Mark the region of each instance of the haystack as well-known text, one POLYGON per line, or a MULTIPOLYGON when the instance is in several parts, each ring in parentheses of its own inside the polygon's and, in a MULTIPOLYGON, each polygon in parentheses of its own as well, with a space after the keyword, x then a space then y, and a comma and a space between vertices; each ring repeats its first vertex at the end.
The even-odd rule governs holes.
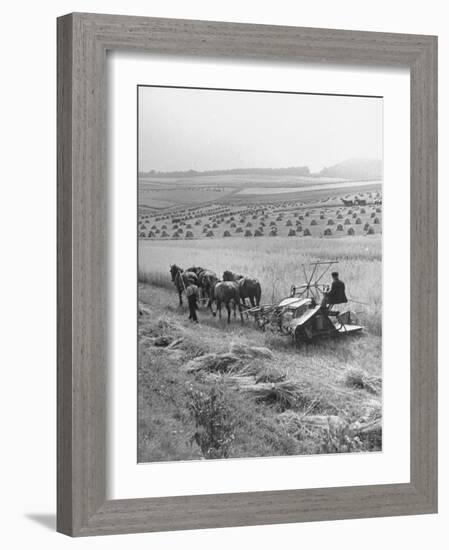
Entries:
POLYGON ((343 231, 343 226, 342 224, 338 224, 336 230, 337 231, 343 231))
POLYGON ((292 226, 292 222, 291 219, 288 219, 285 225, 288 227, 292 226))
POLYGON ((273 354, 270 349, 264 347, 250 346, 243 343, 233 342, 230 346, 230 353, 237 356, 247 358, 256 358, 273 359, 273 354))
POLYGON ((376 216, 373 220, 373 223, 376 224, 380 224, 380 219, 377 217, 376 216))
POLYGON ((296 236, 296 231, 294 229, 290 229, 288 233, 288 237, 296 236))
POLYGON ((232 353, 209 353, 196 358, 189 361, 183 368, 187 372, 193 373, 198 371, 217 372, 223 373, 228 372, 230 368, 240 362, 240 358, 232 353))
POLYGON ((311 226, 316 226, 317 224, 317 223, 316 219, 312 219, 310 223, 311 226))
POLYGON ((359 389, 363 389, 371 393, 375 394, 379 394, 381 390, 382 384, 381 378, 369 374, 361 369, 356 368, 352 368, 348 370, 345 376, 345 380, 344 381, 346 386, 359 389))
POLYGON ((237 227, 236 231, 235 232, 235 233, 239 233, 243 231, 243 228, 241 227, 237 227))
POLYGON ((360 217, 358 217, 355 222, 358 226, 359 225, 363 222, 362 221, 360 217))
POLYGON ((332 230, 330 228, 326 228, 324 232, 324 236, 331 236, 332 234, 332 230))
POLYGON ((345 225, 351 225, 351 222, 349 218, 346 218, 344 224, 345 225))
POLYGON ((290 408, 295 406, 301 401, 301 389, 294 381, 287 380, 275 383, 261 383, 246 385, 241 387, 241 391, 250 395, 255 398, 257 402, 277 403, 284 408, 290 408))
POLYGON ((255 231, 254 236, 257 237, 263 236, 263 232, 261 228, 260 228, 255 231))
POLYGON ((309 229, 307 227, 305 230, 304 228, 303 236, 311 236, 311 233, 309 229))
POLYGON ((364 226, 364 231, 367 231, 369 229, 370 225, 367 221, 364 226))
POLYGON ((367 235, 371 235, 375 234, 374 228, 370 226, 367 231, 366 233, 367 235))
POLYGON ((194 236, 193 232, 191 231, 187 231, 185 235, 185 238, 193 238, 194 236))
POLYGON ((356 234, 355 233, 354 227, 353 229, 352 227, 348 229, 347 234, 352 236, 356 234))
POLYGON ((334 225, 335 222, 334 221, 331 217, 330 219, 328 219, 327 225, 331 226, 334 225))
POLYGON ((250 237, 252 236, 252 232, 248 229, 247 231, 246 229, 244 236, 246 237, 250 237))
POLYGON ((223 236, 224 237, 231 237, 231 235, 229 231, 224 231, 223 236))
POLYGON ((214 237, 214 234, 212 230, 209 230, 206 235, 208 237, 214 237))

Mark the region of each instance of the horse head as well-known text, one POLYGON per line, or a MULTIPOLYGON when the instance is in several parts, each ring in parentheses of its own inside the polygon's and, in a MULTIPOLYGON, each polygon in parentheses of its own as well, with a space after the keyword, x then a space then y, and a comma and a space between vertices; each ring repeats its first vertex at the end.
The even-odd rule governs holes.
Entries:
POLYGON ((176 275, 179 273, 182 273, 183 270, 178 266, 175 264, 171 265, 169 270, 171 275, 172 282, 175 282, 176 275))
POLYGON ((227 270, 223 272, 223 281, 233 281, 234 279, 234 275, 232 271, 228 270, 227 270))

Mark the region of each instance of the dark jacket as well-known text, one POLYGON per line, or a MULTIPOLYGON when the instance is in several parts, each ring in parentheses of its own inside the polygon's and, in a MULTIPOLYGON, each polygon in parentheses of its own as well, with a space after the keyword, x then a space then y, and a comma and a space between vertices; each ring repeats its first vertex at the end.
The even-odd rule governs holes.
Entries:
POLYGON ((338 279, 332 282, 331 288, 327 295, 327 300, 329 304, 334 304, 345 303, 348 301, 345 292, 345 284, 338 279))

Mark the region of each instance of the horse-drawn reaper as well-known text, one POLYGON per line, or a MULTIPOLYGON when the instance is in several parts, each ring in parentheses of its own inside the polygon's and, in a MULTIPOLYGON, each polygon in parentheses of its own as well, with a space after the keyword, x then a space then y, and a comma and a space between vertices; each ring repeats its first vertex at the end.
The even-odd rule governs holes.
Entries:
POLYGON ((330 303, 327 298, 330 290, 329 286, 320 282, 324 276, 337 261, 318 261, 310 264, 312 270, 308 274, 304 265, 302 266, 304 277, 304 282, 298 285, 292 285, 290 296, 281 300, 278 304, 263 305, 248 309, 246 313, 253 317, 256 324, 261 330, 269 330, 290 336, 298 345, 316 338, 326 336, 338 336, 362 331, 363 327, 356 322, 355 314, 348 309, 345 304, 330 303))

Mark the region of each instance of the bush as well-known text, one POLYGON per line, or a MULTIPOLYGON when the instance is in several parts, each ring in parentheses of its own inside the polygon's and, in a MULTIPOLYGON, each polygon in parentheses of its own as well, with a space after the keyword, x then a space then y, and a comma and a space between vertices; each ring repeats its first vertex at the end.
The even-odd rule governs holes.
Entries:
POLYGON ((199 446, 205 459, 212 459, 225 458, 229 457, 230 450, 235 438, 235 430, 237 426, 237 419, 234 409, 229 401, 226 388, 222 383, 218 382, 205 391, 195 390, 188 391, 188 408, 191 415, 195 422, 196 431, 193 437, 199 446))

